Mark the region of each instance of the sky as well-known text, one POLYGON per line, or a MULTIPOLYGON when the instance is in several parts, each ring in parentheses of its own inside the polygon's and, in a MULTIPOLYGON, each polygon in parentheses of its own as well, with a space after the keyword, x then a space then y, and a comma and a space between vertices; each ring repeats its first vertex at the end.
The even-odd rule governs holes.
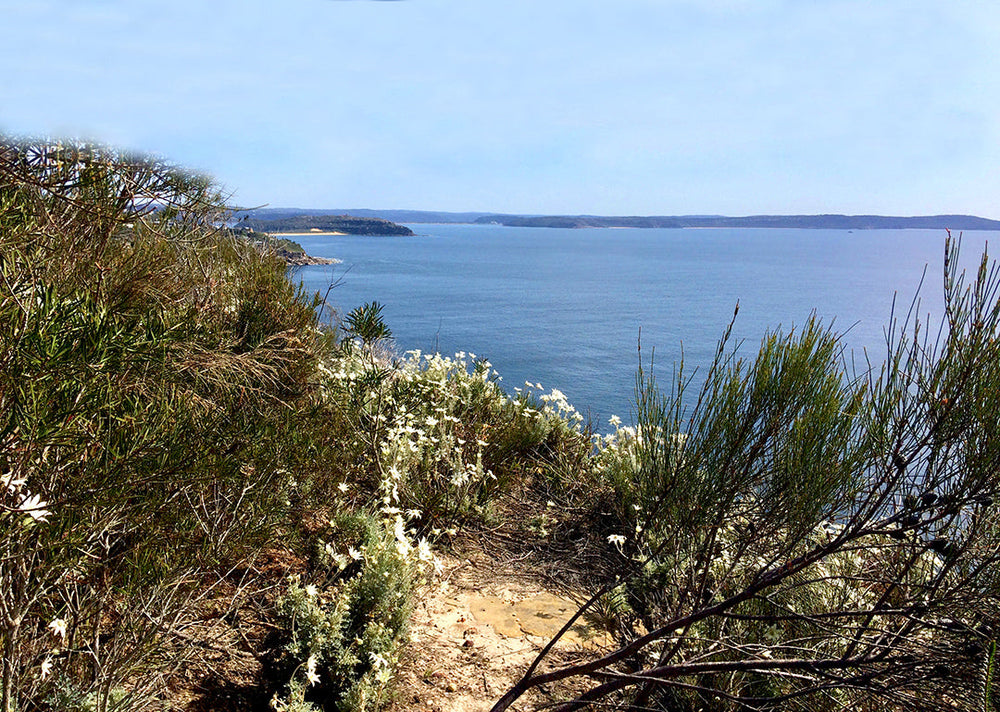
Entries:
POLYGON ((217 178, 238 205, 617 215, 833 213, 907 215, 963 213, 1000 218, 1000 5, 991 0, 329 0, 0 0, 0 133, 85 138, 162 156, 217 178))

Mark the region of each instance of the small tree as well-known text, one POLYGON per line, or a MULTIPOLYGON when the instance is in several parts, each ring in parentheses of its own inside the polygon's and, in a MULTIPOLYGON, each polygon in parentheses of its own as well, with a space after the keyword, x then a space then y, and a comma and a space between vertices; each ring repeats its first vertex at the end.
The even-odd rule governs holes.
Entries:
POLYGON ((617 610, 619 649, 592 660, 546 671, 541 668, 559 635, 544 649, 519 682, 494 705, 494 712, 504 710, 529 689, 572 677, 590 679, 589 690, 553 708, 565 711, 593 706, 667 710, 996 709, 994 675, 996 644, 1000 631, 1000 511, 996 503, 1000 481, 1000 301, 1000 275, 985 253, 971 285, 958 267, 959 246, 949 235, 945 250, 943 324, 933 333, 911 313, 887 331, 888 356, 883 367, 858 375, 847 368, 838 336, 812 318, 800 331, 766 336, 755 361, 744 361, 722 343, 695 405, 687 413, 682 404, 687 379, 680 375, 670 396, 660 395, 651 377, 639 373, 637 428, 621 430, 618 444, 601 454, 624 531, 616 537, 622 577, 594 596, 617 610))

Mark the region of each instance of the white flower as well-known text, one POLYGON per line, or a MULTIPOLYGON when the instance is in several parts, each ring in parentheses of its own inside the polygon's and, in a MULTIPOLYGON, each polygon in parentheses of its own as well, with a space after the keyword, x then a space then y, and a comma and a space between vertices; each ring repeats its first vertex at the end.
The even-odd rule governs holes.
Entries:
POLYGON ((373 652, 369 654, 369 655, 373 668, 378 669, 383 668, 387 668, 389 664, 387 660, 383 655, 373 652))
POLYGON ((359 551, 353 547, 349 547, 348 553, 352 560, 359 561, 363 559, 363 554, 359 551))
POLYGON ((310 655, 307 660, 306 679, 310 685, 317 684, 320 680, 320 679, 316 671, 316 665, 317 663, 315 655, 310 655))
POLYGON ((620 417, 616 415, 612 415, 609 419, 609 424, 617 429, 622 425, 622 421, 620 417))
POLYGON ((428 562, 432 561, 433 555, 430 545, 426 538, 421 538, 418 543, 418 557, 421 561, 428 562))
POLYGON ((394 525, 394 535, 396 542, 396 548, 401 557, 408 557, 412 547, 407 536, 404 523, 402 517, 397 515, 394 525))
POLYGON ((63 642, 65 642, 67 631, 67 623, 65 619, 60 618, 56 618, 49 623, 47 627, 51 630, 53 634, 59 636, 63 642))
POLYGON ((31 495, 30 493, 25 495, 15 509, 22 512, 26 513, 36 521, 45 521, 52 513, 44 508, 46 504, 38 495, 31 495))
POLYGON ((14 479, 14 475, 13 470, 0 476, 0 487, 6 487, 6 488, 10 494, 14 494, 26 483, 26 479, 14 479))
POLYGON ((338 486, 339 491, 342 493, 346 493, 349 489, 349 485, 345 482, 341 482, 338 486))
POLYGON ((625 536, 619 535, 612 534, 614 535, 609 535, 607 539, 609 543, 614 545, 620 550, 621 550, 626 540, 625 536))
POLYGON ((318 596, 318 590, 316 586, 312 584, 310 584, 305 587, 305 592, 308 597, 312 598, 318 596))
POLYGON ((44 680, 48 677, 51 672, 53 665, 51 657, 46 657, 43 661, 40 666, 40 678, 44 680))

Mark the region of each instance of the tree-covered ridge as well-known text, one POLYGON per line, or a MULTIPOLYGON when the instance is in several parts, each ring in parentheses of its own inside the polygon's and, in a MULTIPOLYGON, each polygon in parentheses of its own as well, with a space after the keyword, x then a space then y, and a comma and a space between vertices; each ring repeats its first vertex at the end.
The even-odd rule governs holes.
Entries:
POLYGON ((409 228, 379 218, 357 217, 346 215, 300 215, 298 216, 270 219, 250 218, 241 219, 238 225, 260 232, 274 233, 321 232, 336 232, 355 235, 399 235, 410 236, 414 234, 409 228))

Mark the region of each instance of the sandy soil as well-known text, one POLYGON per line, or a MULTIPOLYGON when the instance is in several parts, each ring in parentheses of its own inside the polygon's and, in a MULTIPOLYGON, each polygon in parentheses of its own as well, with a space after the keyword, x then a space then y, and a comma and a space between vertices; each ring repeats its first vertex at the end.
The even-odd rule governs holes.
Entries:
MULTIPOLYGON (((447 559, 444 577, 424 587, 411 620, 411 640, 398 681, 398 696, 392 712, 423 710, 430 712, 486 712, 515 683, 540 650, 577 609, 578 604, 565 595, 549 591, 527 578, 512 579, 493 569, 493 563, 484 557, 447 559)), ((552 654, 551 664, 563 664, 589 657, 609 642, 605 634, 588 622, 572 627, 552 654)), ((525 696, 512 710, 534 710, 570 695, 573 689, 551 687, 525 696)))

